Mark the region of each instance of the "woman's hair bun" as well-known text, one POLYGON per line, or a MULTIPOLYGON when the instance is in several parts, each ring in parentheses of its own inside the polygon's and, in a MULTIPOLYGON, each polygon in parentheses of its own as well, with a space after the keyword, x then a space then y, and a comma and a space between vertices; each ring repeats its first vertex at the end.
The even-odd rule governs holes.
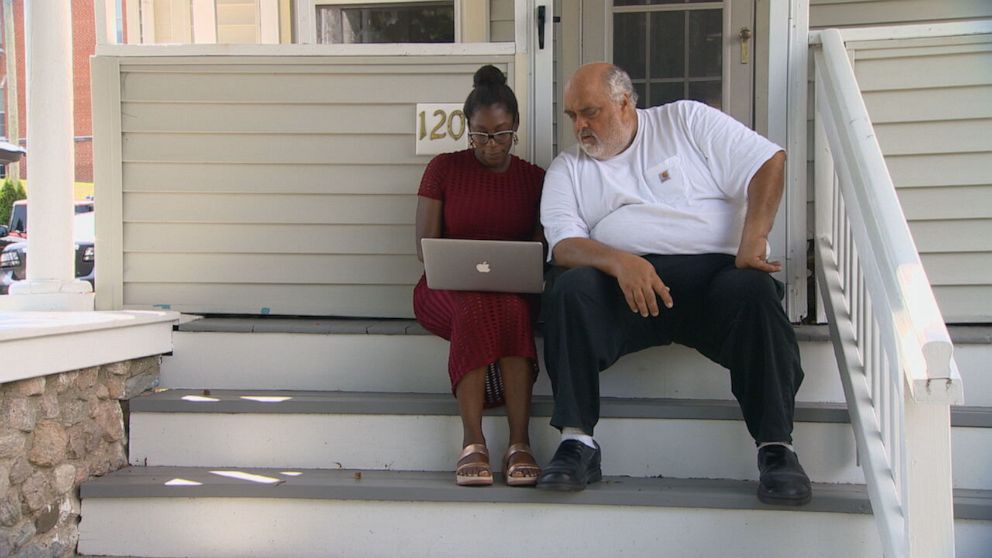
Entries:
POLYGON ((473 87, 492 87, 506 84, 507 78, 501 70, 492 65, 484 65, 475 72, 473 79, 473 87))

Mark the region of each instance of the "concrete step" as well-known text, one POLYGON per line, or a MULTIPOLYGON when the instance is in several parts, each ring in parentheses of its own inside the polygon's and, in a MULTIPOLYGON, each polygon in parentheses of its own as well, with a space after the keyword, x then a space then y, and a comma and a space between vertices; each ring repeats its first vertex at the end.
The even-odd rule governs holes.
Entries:
MULTIPOLYGON (((397 394, 393 393, 236 391, 210 390, 206 398, 203 391, 171 390, 130 401, 130 461, 139 465, 297 467, 320 468, 336 467, 383 470, 450 471, 460 447, 461 425, 454 399, 449 394, 397 394)), ((756 480, 755 451, 735 402, 715 400, 627 399, 605 398, 596 435, 604 449, 604 472, 609 475, 652 476, 756 480)), ((803 403, 797 407, 795 441, 805 468, 815 482, 863 483, 863 475, 856 463, 855 446, 845 409, 836 405, 803 403)), ((954 413, 954 451, 955 487, 992 489, 992 428, 988 428, 992 411, 970 409, 968 413, 954 413)), ((546 397, 537 397, 532 409, 531 439, 539 461, 547 462, 558 443, 558 432, 548 425, 552 402, 546 397)), ((484 427, 496 467, 507 442, 506 422, 500 409, 485 415, 484 427)))
MULTIPOLYGON (((162 363, 162 385, 169 388, 248 389, 271 389, 440 393, 450 391, 447 372, 448 342, 426 333, 416 322, 405 320, 303 320, 253 318, 249 319, 209 319, 190 322, 174 334, 175 351, 162 363)), ((717 399, 731 399, 728 372, 692 350, 681 346, 652 348, 623 358, 601 376, 603 396, 717 399)), ((843 395, 833 351, 825 326, 799 326, 797 330, 806 377, 798 395, 798 401, 843 403, 843 395)), ((956 342, 956 356, 965 384, 967 404, 992 407, 992 334, 988 328, 951 328, 956 342)), ((547 373, 542 372, 535 387, 535 394, 551 395, 547 373)), ((538 351, 544 350, 538 338, 538 351)))
MULTIPOLYGON (((197 468, 133 467, 85 483, 81 488, 82 508, 79 553, 113 556, 286 557, 333 556, 455 556, 470 548, 474 556, 619 556, 624 555, 697 557, 726 556, 731 543, 733 556, 831 558, 838 556, 881 556, 881 550, 864 488, 850 485, 815 485, 813 502, 803 508, 791 509, 767 506, 757 501, 754 482, 738 481, 611 477, 577 494, 548 493, 527 488, 508 488, 499 481, 493 487, 465 488, 455 487, 450 474, 359 470, 253 469, 222 470, 197 468), (576 526, 590 526, 595 530, 577 536, 576 526)), ((956 490, 955 507, 958 558, 984 558, 992 544, 992 503, 987 492, 956 490)))

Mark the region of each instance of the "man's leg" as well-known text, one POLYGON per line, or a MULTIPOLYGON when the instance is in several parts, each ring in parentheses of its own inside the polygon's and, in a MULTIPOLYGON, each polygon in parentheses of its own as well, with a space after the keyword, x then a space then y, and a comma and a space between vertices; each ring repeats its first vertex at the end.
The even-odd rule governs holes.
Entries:
POLYGON ((783 504, 803 504, 810 500, 811 493, 809 481, 791 447, 795 396, 803 378, 798 346, 793 329, 781 305, 783 286, 766 273, 755 270, 734 268, 731 258, 730 264, 714 276, 709 285, 703 311, 702 338, 693 344, 705 355, 729 369, 731 374, 732 390, 739 403, 749 431, 760 448, 758 458, 761 475, 759 498, 768 503, 783 504))
POLYGON ((592 268, 575 268, 567 270, 553 270, 554 278, 550 283, 543 302, 542 313, 544 317, 545 362, 552 384, 555 402, 551 425, 564 431, 563 441, 537 483, 539 488, 555 490, 579 490, 600 478, 600 451, 591 436, 598 420, 600 407, 599 374, 623 355, 656 343, 649 320, 630 311, 614 278, 592 268))

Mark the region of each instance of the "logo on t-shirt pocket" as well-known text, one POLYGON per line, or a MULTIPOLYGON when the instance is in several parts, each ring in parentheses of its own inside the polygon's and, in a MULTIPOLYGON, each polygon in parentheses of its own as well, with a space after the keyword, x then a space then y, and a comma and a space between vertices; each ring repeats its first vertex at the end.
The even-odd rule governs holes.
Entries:
POLYGON ((687 201, 685 181, 681 166, 681 159, 677 156, 673 156, 647 169, 645 179, 651 190, 657 202, 672 206, 685 205, 687 201))

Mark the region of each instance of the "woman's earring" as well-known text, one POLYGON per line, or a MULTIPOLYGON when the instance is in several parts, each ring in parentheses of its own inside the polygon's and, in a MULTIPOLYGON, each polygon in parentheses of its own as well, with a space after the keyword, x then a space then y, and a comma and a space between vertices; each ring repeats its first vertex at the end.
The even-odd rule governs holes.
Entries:
POLYGON ((518 143, 519 139, 518 135, 515 133, 514 132, 513 139, 513 144, 515 145, 518 143))

